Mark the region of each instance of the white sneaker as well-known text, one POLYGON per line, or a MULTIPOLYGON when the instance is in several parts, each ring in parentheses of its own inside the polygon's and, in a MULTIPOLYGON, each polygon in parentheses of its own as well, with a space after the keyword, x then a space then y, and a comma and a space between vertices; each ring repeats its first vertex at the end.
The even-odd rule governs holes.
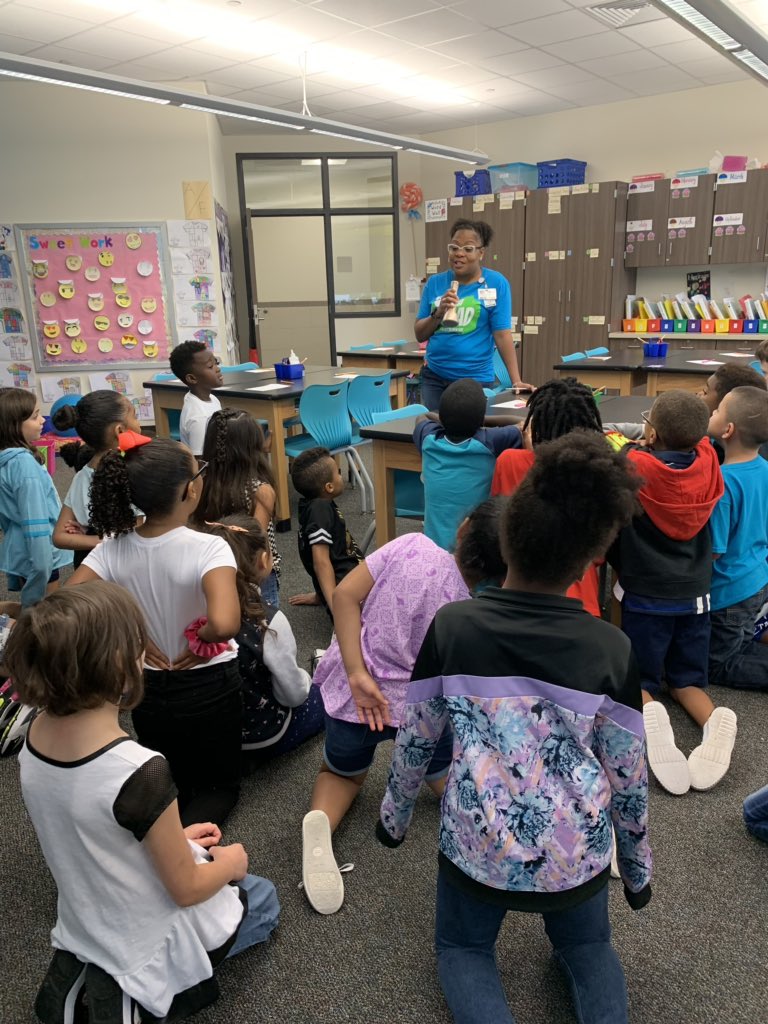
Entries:
POLYGON ((310 903, 317 912, 323 914, 333 914, 339 910, 344 901, 344 883, 333 853, 330 823, 326 813, 317 809, 306 814, 303 820, 303 883, 305 892, 310 903))
POLYGON ((656 779, 663 788, 673 795, 682 795, 688 792, 691 783, 688 762, 683 754, 676 746, 667 710, 659 701, 652 701, 643 705, 643 714, 647 746, 648 764, 656 779))
POLYGON ((730 708, 718 707, 712 713, 704 727, 703 742, 693 750, 688 760, 691 787, 697 790, 704 791, 713 788, 725 775, 729 766, 737 732, 737 716, 730 708))

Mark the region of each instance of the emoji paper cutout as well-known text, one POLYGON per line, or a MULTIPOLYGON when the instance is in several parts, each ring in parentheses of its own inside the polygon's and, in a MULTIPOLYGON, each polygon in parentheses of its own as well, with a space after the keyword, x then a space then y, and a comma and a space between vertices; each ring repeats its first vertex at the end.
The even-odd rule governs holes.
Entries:
POLYGON ((60 296, 64 299, 69 300, 74 297, 75 291, 74 282, 70 279, 63 279, 58 281, 58 291, 60 296))
POLYGON ((156 358, 159 353, 159 347, 157 342, 153 341, 143 341, 143 353, 146 358, 156 358))
POLYGON ((151 276, 154 268, 152 262, 144 260, 138 263, 137 267, 137 271, 139 275, 143 277, 147 277, 151 276))
POLYGON ((46 345, 45 350, 47 355, 52 356, 57 356, 61 355, 62 351, 61 343, 57 342, 51 342, 46 345))
POLYGON ((80 333, 80 319, 65 319, 64 324, 64 332, 67 337, 76 338, 80 333))
POLYGON ((113 293, 118 294, 123 293, 127 291, 126 279, 123 277, 112 277, 111 281, 113 293))
POLYGON ((98 253, 98 262, 104 267, 111 267, 114 262, 114 253, 105 250, 98 253))
POLYGON ((32 271, 34 278, 41 279, 48 277, 48 260, 44 259, 34 259, 31 261, 32 265, 32 271))
POLYGON ((98 267, 93 266, 91 267, 87 267, 84 272, 84 275, 87 281, 92 282, 99 280, 101 275, 98 267))
POLYGON ((142 299, 140 304, 141 308, 144 313, 152 313, 156 311, 157 303, 154 297, 149 296, 142 299))
POLYGON ((139 334, 144 335, 148 335, 152 333, 152 325, 151 321, 147 320, 141 320, 138 324, 138 330, 139 334))
POLYGON ((104 307, 105 301, 102 293, 89 293, 87 302, 89 309, 95 312, 101 311, 104 307))
POLYGON ((81 354, 87 351, 87 344, 85 340, 79 337, 72 340, 70 346, 73 353, 77 354, 81 354))
POLYGON ((123 347, 127 349, 131 349, 135 348, 138 343, 138 339, 133 335, 129 334, 126 334, 121 337, 121 343, 123 347))
POLYGON ((125 236, 125 242, 127 247, 131 250, 135 250, 141 247, 142 241, 140 234, 131 232, 125 236))
POLYGON ((43 333, 45 337, 50 339, 57 338, 60 333, 60 326, 58 321, 43 320, 43 333))
POLYGON ((115 295, 115 301, 118 306, 122 308, 126 308, 130 306, 132 302, 131 296, 126 292, 121 292, 115 295))
POLYGON ((93 322, 95 329, 102 332, 107 330, 110 325, 110 321, 108 317, 103 315, 100 315, 95 317, 93 322))
POLYGON ((39 300, 42 306, 47 307, 51 307, 55 305, 56 301, 56 297, 54 293, 49 291, 45 291, 39 296, 39 300))
POLYGON ((98 348, 100 352, 105 353, 111 352, 113 348, 113 341, 107 337, 99 338, 98 344, 98 348))
POLYGON ((132 314, 128 313, 122 313, 117 316, 117 322, 120 327, 124 329, 130 327, 133 323, 134 318, 132 314))
POLYGON ((75 254, 71 254, 66 257, 65 262, 67 269, 73 272, 79 271, 82 265, 82 256, 75 254))

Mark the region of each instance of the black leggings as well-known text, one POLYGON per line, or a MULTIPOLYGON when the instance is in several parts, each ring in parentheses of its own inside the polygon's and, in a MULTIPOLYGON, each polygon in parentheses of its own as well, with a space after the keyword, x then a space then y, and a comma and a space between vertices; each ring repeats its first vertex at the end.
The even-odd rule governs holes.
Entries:
POLYGON ((242 706, 241 683, 236 659, 192 670, 178 671, 144 669, 145 694, 141 704, 133 711, 133 722, 139 742, 144 746, 162 753, 167 759, 179 793, 178 798, 183 826, 209 821, 221 826, 238 801, 240 786, 240 752, 242 737, 242 706))

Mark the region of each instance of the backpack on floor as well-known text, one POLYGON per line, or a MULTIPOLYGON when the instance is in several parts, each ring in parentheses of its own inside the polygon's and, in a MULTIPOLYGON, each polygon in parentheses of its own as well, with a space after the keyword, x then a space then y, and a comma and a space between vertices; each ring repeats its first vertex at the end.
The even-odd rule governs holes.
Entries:
POLYGON ((21 749, 29 727, 38 713, 38 709, 21 702, 11 679, 6 679, 0 686, 0 757, 11 757, 21 749))

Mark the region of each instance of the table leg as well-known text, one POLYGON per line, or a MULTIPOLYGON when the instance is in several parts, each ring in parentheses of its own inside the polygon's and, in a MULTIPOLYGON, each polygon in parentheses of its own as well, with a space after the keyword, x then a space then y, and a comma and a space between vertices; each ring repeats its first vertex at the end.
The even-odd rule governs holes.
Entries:
POLYGON ((284 447, 285 440, 283 424, 283 419, 295 413, 291 402, 287 410, 284 407, 285 403, 275 401, 269 403, 269 408, 264 411, 268 414, 262 417, 268 420, 270 432, 272 436, 271 462, 275 484, 276 499, 275 520, 276 529, 281 532, 291 529, 289 488, 288 479, 289 475, 288 460, 284 447))
POLYGON ((376 546, 380 547, 395 538, 395 511, 394 474, 392 469, 387 466, 386 444, 374 439, 373 447, 374 491, 376 510, 376 546))
POLYGON ((394 405, 395 408, 404 408, 407 404, 407 399, 406 376, 401 376, 403 377, 394 378, 393 382, 396 388, 395 394, 394 405))
POLYGON ((170 426, 168 414, 168 408, 163 405, 162 392, 156 391, 153 396, 153 401, 156 437, 166 438, 170 437, 170 426))

